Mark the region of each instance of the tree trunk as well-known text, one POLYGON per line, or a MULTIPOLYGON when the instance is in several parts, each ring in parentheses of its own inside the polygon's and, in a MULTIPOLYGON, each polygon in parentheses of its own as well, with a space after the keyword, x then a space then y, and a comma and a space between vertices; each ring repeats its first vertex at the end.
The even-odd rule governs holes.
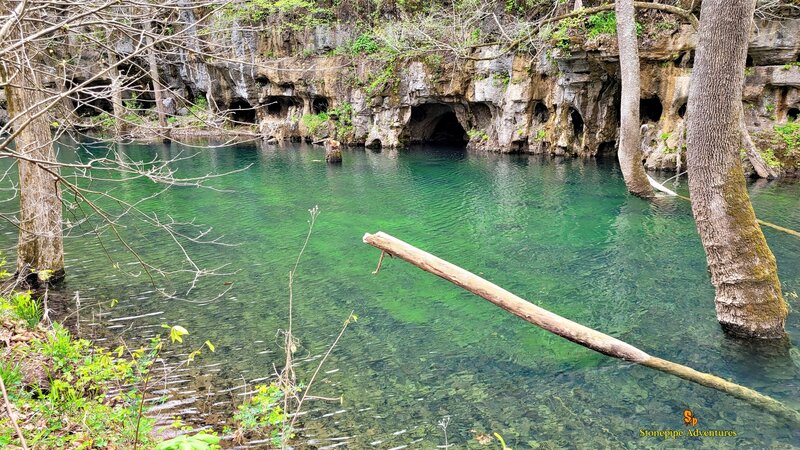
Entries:
POLYGON ((618 0, 616 4, 617 30, 621 77, 621 117, 618 156, 624 180, 629 192, 640 197, 649 198, 653 196, 653 191, 648 181, 642 162, 641 141, 639 123, 640 85, 640 74, 638 48, 635 26, 635 14, 632 0, 618 0))
MULTIPOLYGON (((109 52, 109 64, 110 66, 109 75, 112 81, 111 88, 111 94, 113 110, 113 114, 115 119, 115 135, 119 137, 125 134, 127 127, 125 120, 125 107, 122 99, 124 80, 122 73, 119 70, 117 56, 112 49, 109 52)), ((111 35, 109 32, 109 43, 111 40, 111 35)))
POLYGON ((44 95, 32 73, 24 66, 19 66, 20 71, 5 88, 9 114, 15 130, 21 130, 15 139, 16 150, 23 158, 45 162, 39 163, 18 159, 20 207, 19 220, 19 241, 17 251, 17 273, 20 278, 26 278, 34 284, 38 284, 36 273, 49 273, 49 281, 54 282, 63 278, 64 274, 61 195, 56 177, 59 168, 45 163, 56 160, 48 120, 45 114, 34 117, 44 103, 44 95))
POLYGON ((774 338, 783 336, 787 306, 782 296, 775 259, 757 222, 747 191, 739 151, 742 141, 740 125, 741 98, 747 47, 754 10, 754 0, 709 0, 702 3, 699 37, 687 108, 692 112, 688 120, 687 144, 688 178, 693 212, 706 255, 712 283, 715 287, 717 317, 724 330, 734 335, 749 337, 774 338))
POLYGON ((154 41, 152 37, 152 28, 149 21, 145 21, 145 30, 147 34, 146 42, 149 47, 147 51, 147 56, 149 68, 150 76, 152 83, 155 100, 159 126, 162 132, 167 133, 167 123, 165 109, 164 105, 163 90, 160 80, 159 72, 156 57, 156 52, 152 45, 154 41))

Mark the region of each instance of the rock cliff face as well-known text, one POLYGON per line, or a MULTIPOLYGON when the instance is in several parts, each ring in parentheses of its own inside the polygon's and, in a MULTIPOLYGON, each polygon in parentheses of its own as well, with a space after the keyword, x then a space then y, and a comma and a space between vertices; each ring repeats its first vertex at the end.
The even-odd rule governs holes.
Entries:
MULTIPOLYGON (((178 66, 180 77, 170 84, 183 85, 194 94, 204 93, 218 109, 254 111, 246 119, 256 124, 264 138, 277 140, 319 138, 334 134, 346 144, 391 147, 423 142, 464 143, 471 148, 502 152, 548 153, 555 155, 591 156, 616 152, 620 89, 615 39, 610 38, 572 42, 568 50, 560 48, 537 55, 506 55, 491 59, 500 49, 485 46, 473 60, 454 63, 435 58, 385 65, 349 56, 275 57, 302 49, 308 53, 329 52, 351 38, 347 29, 318 28, 303 35, 263 34, 234 30, 229 35, 239 63, 207 63, 186 57, 178 66), (346 103, 352 107, 352 126, 308 128, 301 116, 332 110, 346 103)), ((641 44, 642 71, 641 118, 647 168, 679 170, 682 164, 684 124, 696 35, 690 25, 681 25, 641 44)), ((800 18, 757 23, 750 46, 745 93, 746 122, 756 131, 797 117, 800 100, 800 18)))
MULTIPOLYGON (((287 140, 318 139, 331 136, 348 145, 394 147, 417 143, 450 143, 487 151, 538 153, 558 155, 591 156, 615 153, 619 115, 620 88, 615 37, 573 38, 569 44, 531 54, 498 56, 499 48, 484 47, 470 60, 452 62, 435 55, 416 60, 381 63, 366 57, 336 56, 334 50, 350 42, 354 34, 346 27, 320 27, 301 32, 256 31, 233 23, 213 38, 225 42, 229 57, 212 61, 198 57, 199 51, 191 42, 170 63, 169 70, 163 70, 164 82, 176 95, 171 101, 178 112, 186 99, 206 98, 211 108, 224 112, 235 121, 254 124, 264 139, 280 142, 287 140), (330 120, 315 124, 302 118, 327 111, 330 120), (331 56, 290 57, 299 54, 331 56)), ((641 40, 642 93, 641 98, 642 145, 648 169, 681 169, 687 98, 696 37, 693 27, 674 23, 658 34, 641 40)), ((757 22, 750 46, 744 99, 746 120, 752 132, 797 118, 800 101, 800 18, 757 22)), ((191 23, 196 20, 191 11, 183 11, 182 22, 191 23)))

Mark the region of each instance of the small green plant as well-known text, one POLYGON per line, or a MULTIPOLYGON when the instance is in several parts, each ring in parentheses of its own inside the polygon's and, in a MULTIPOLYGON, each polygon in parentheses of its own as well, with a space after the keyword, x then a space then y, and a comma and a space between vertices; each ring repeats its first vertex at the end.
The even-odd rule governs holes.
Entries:
POLYGON ((473 128, 467 131, 467 135, 470 141, 475 140, 477 140, 488 141, 489 137, 487 133, 484 131, 473 128))
POLYGON ((142 109, 142 105, 141 104, 138 100, 138 94, 134 93, 135 94, 132 94, 130 98, 123 101, 125 108, 129 110, 138 110, 142 109))
POLYGON ((765 149, 763 150, 759 149, 759 153, 766 164, 771 168, 780 168, 784 166, 781 161, 777 159, 772 149, 765 149))
POLYGON ((105 129, 109 129, 114 128, 116 121, 115 117, 107 112, 104 111, 98 115, 93 117, 91 120, 93 124, 100 127, 105 129))
POLYGON ((793 155, 800 153, 800 122, 796 120, 795 121, 789 122, 783 125, 775 125, 773 128, 776 133, 778 138, 786 145, 786 154, 793 155))
POLYGON ((536 136, 537 140, 542 141, 547 137, 547 131, 544 129, 540 129, 539 131, 538 129, 536 136))
POLYGON ((494 73, 493 75, 492 73, 492 78, 496 84, 499 84, 507 87, 510 82, 510 78, 508 74, 506 73, 494 73))
POLYGON ((372 97, 381 93, 392 80, 396 80, 394 69, 394 65, 390 62, 383 70, 376 75, 370 77, 365 90, 368 96, 372 97))
POLYGON ((746 67, 744 71, 745 76, 747 76, 748 77, 753 75, 754 73, 754 68, 752 67, 746 67))
POLYGON ((273 445, 278 446, 282 443, 283 436, 292 437, 292 431, 282 429, 288 423, 286 414, 282 407, 283 403, 284 392, 278 384, 272 383, 268 385, 259 385, 255 395, 239 406, 237 412, 234 416, 234 421, 242 431, 259 431, 267 433, 273 445))
POLYGON ((611 11, 594 14, 588 17, 588 37, 591 39, 603 35, 612 35, 616 34, 617 21, 615 12, 611 11))
POLYGON ((782 68, 783 70, 787 71, 792 69, 793 68, 800 68, 800 61, 794 61, 796 62, 791 62, 783 65, 782 68))
POLYGON ((29 328, 34 328, 41 321, 43 314, 42 307, 39 301, 31 296, 31 291, 26 291, 24 292, 15 292, 11 294, 11 303, 16 316, 25 321, 29 328))
POLYGON ((162 442, 155 446, 154 450, 215 450, 220 448, 219 442, 220 438, 217 436, 200 432, 192 436, 182 435, 162 442))
POLYGON ((350 53, 354 55, 361 54, 370 55, 378 52, 380 48, 379 43, 372 34, 367 33, 363 33, 356 38, 352 43, 350 47, 350 53))
POLYGON ((303 115, 302 120, 303 123, 306 127, 311 135, 317 135, 318 132, 321 131, 322 126, 327 123, 329 118, 328 114, 324 112, 321 112, 317 114, 309 114, 303 115))
POLYGON ((765 109, 767 113, 772 113, 774 110, 775 109, 775 105, 772 103, 768 103, 766 104, 765 105, 765 109))

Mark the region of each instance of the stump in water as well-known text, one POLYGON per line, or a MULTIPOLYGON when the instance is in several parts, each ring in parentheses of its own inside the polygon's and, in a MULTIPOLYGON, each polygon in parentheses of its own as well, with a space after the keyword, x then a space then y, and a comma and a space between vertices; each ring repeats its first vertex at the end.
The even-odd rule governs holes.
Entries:
POLYGON ((342 161, 341 145, 338 141, 331 139, 325 141, 325 158, 328 163, 332 164, 337 163, 341 163, 342 161))

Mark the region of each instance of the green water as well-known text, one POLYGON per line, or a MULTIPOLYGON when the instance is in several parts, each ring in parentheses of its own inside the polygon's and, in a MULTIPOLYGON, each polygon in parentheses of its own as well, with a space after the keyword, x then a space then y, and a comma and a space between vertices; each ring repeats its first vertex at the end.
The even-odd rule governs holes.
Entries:
MULTIPOLYGON (((614 161, 545 158, 472 153, 454 149, 421 148, 404 151, 347 150, 341 166, 326 166, 322 149, 303 146, 276 148, 245 145, 214 149, 190 149, 172 146, 125 145, 122 151, 135 160, 197 152, 196 157, 177 163, 181 176, 245 169, 211 183, 217 190, 174 187, 139 205, 142 211, 209 226, 235 247, 186 244, 199 265, 235 273, 204 282, 180 301, 157 296, 144 277, 132 278, 122 272, 140 270, 106 231, 104 242, 123 270, 115 270, 86 227, 74 230, 67 242, 68 292, 79 291, 82 307, 80 326, 85 335, 121 334, 132 340, 161 332, 161 323, 180 324, 192 332, 185 352, 209 339, 218 349, 172 379, 165 392, 174 396, 166 411, 193 416, 196 423, 218 424, 244 392, 236 387, 269 376, 282 357, 276 331, 287 326, 287 277, 306 234, 309 208, 318 205, 321 212, 295 280, 295 333, 301 338, 299 376, 307 378, 352 309, 358 316, 325 366, 315 395, 344 398, 343 403, 310 403, 301 448, 434 448, 445 443, 439 420, 449 415, 448 442, 458 448, 482 448, 474 434, 499 432, 511 448, 793 448, 800 445, 800 431, 744 403, 702 387, 600 355, 539 330, 463 290, 403 262, 386 258, 380 275, 372 275, 380 252, 360 242, 364 232, 385 231, 472 271, 552 311, 636 345, 647 352, 740 382, 800 409, 800 349, 792 345, 767 346, 742 343, 725 337, 715 321, 713 295, 688 203, 675 199, 640 200, 627 195, 614 161), (640 429, 684 429, 682 411, 692 408, 701 429, 736 430, 737 437, 669 440, 640 437, 640 429), (228 287, 222 282, 234 282, 222 298, 210 301, 228 287), (108 310, 112 297, 120 303, 108 310)), ((800 229, 800 185, 788 181, 750 186, 758 217, 800 229)), ((166 235, 123 217, 123 233, 148 262, 166 268, 184 267, 180 251, 166 235)), ((785 291, 800 291, 800 240, 766 229, 767 238, 777 258, 785 291)), ((102 186, 131 201, 160 191, 150 180, 102 186)), ((183 287, 184 274, 158 280, 169 289, 183 287)), ((797 312, 791 314, 786 325, 794 339, 800 332, 797 312)), ((5 248, 13 244, 13 230, 7 229, 5 248)))

